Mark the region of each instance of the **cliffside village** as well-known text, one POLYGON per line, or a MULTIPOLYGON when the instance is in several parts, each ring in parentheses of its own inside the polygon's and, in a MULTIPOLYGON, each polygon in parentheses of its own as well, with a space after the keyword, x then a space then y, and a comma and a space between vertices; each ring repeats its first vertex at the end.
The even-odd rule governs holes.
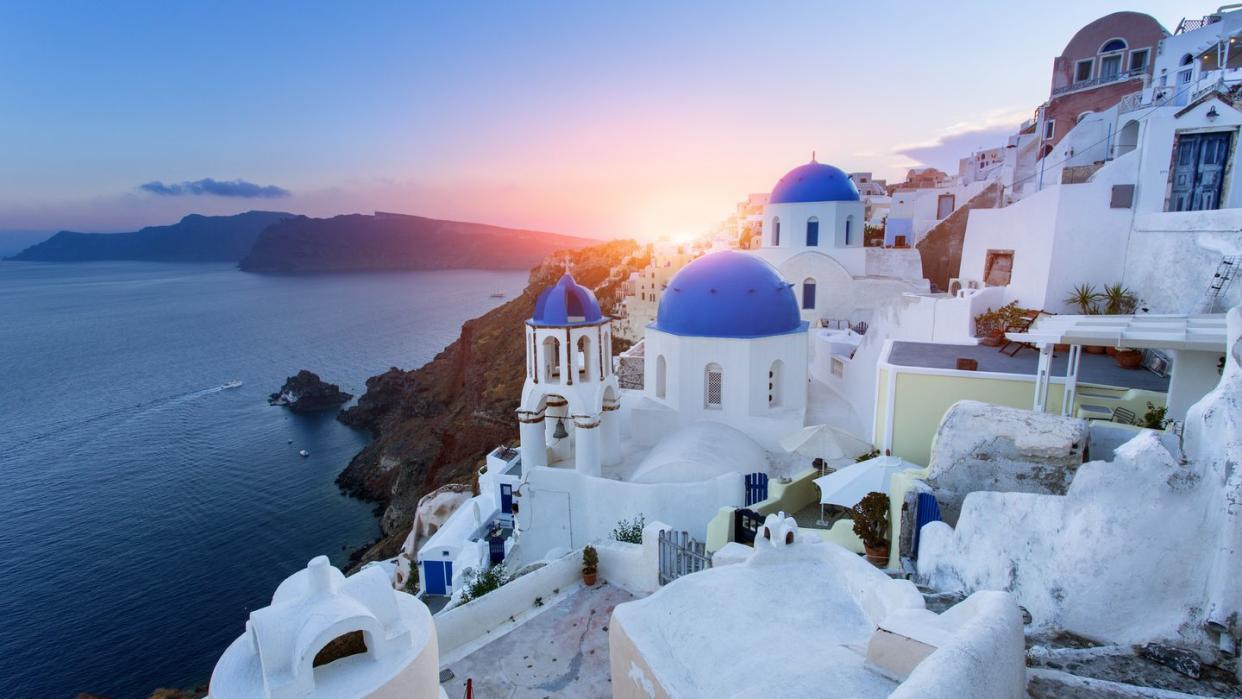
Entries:
POLYGON ((812 159, 774 177, 771 192, 747 196, 727 220, 700 241, 651 245, 649 267, 625 280, 625 299, 610 318, 570 269, 542 293, 524 326, 525 372, 511 443, 495 445, 472 487, 427 493, 402 554, 347 577, 321 556, 284 581, 219 660, 211 679, 211 697, 474 697, 512 696, 713 697, 1137 697, 1242 696, 1238 658, 1242 621, 1242 286, 1232 283, 1242 256, 1242 177, 1234 166, 1242 114, 1242 11, 1227 7, 1167 29, 1144 13, 1115 12, 1076 30, 1052 65, 1049 93, 1007 140, 962 159, 956 174, 923 167, 894 184, 812 159), (632 344, 614 356, 614 336, 632 344))

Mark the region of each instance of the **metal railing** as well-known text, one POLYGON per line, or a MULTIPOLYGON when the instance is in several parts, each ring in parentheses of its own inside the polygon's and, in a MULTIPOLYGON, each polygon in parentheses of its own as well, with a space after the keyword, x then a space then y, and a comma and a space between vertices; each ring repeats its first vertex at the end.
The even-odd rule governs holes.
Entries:
POLYGON ((1053 97, 1072 92, 1093 88, 1098 86, 1145 76, 1146 74, 1146 66, 1145 68, 1126 71, 1122 71, 1112 75, 1102 76, 1086 80, 1073 83, 1069 85, 1053 89, 1051 94, 1053 97))

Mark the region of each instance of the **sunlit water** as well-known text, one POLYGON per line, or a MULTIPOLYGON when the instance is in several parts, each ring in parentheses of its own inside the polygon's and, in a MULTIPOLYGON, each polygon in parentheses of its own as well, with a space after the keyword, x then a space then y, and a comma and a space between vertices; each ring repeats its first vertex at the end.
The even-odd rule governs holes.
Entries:
POLYGON ((336 564, 379 532, 369 505, 341 496, 333 480, 367 438, 335 421, 332 413, 302 418, 265 403, 286 377, 304 367, 360 396, 366 378, 390 367, 420 367, 457 336, 462 322, 500 303, 491 292, 518 293, 526 273, 470 271, 284 277, 244 274, 227 265, 112 263, 61 265, 0 262, 0 697, 71 697, 84 690, 112 697, 144 697, 157 686, 189 686, 206 681, 217 656, 242 629, 249 610, 265 605, 279 582, 316 554, 327 553, 336 564), (245 382, 241 388, 222 388, 233 379, 245 382))

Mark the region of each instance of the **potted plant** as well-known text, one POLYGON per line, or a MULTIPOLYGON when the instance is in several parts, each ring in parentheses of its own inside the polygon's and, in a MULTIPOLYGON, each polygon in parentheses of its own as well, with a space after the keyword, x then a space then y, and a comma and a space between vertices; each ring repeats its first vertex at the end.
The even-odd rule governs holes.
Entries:
POLYGON ((890 549, 888 538, 889 528, 889 499, 886 494, 878 492, 870 492, 852 507, 853 531, 863 542, 868 561, 877 566, 884 567, 888 564, 890 549))
POLYGON ((1104 313, 1108 315, 1126 315, 1133 314, 1137 306, 1137 298, 1132 291, 1125 287, 1120 282, 1104 287, 1102 298, 1105 302, 1104 313))
POLYGON ((583 581, 588 587, 592 587, 596 584, 598 563, 598 555, 596 549, 589 545, 583 548, 582 565, 582 569, 583 581))
POLYGON ((1128 348, 1117 348, 1113 353, 1114 360, 1120 368, 1127 369, 1137 369, 1141 366, 1143 354, 1140 350, 1128 348))
POLYGON ((1013 301, 995 310, 989 308, 975 317, 976 335, 984 346, 998 346, 1003 342, 1005 329, 1018 321, 1025 311, 1017 306, 1017 302, 1013 301))
POLYGON ((1070 294, 1064 301, 1067 305, 1076 306, 1081 314, 1086 315, 1092 315, 1098 313, 1097 301, 1101 300, 1102 296, 1095 290, 1094 286, 1087 284, 1080 284, 1074 288, 1070 294))

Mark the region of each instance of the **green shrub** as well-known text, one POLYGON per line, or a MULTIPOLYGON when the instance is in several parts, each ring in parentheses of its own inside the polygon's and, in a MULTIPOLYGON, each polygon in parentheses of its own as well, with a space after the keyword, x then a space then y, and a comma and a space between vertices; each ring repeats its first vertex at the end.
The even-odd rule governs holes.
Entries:
POLYGON ((473 570, 467 570, 463 575, 465 579, 461 602, 464 603, 477 598, 500 587, 510 581, 512 577, 502 563, 480 573, 473 570))
POLYGON ((612 535, 613 539, 623 542, 641 544, 642 542, 642 531, 646 524, 645 515, 640 514, 631 521, 624 519, 619 521, 617 527, 613 530, 612 535))
POLYGON ((582 563, 582 569, 584 573, 596 572, 598 565, 598 555, 596 549, 592 546, 587 545, 583 550, 582 563))
POLYGON ((1167 406, 1156 406, 1149 401, 1146 403, 1147 409, 1142 418, 1142 426, 1147 428, 1159 430, 1164 430, 1171 421, 1166 419, 1167 411, 1167 406))
POLYGON ((882 548, 888 544, 889 522, 889 499, 886 494, 878 492, 870 492, 852 507, 853 531, 863 542, 867 546, 874 548, 882 548))

